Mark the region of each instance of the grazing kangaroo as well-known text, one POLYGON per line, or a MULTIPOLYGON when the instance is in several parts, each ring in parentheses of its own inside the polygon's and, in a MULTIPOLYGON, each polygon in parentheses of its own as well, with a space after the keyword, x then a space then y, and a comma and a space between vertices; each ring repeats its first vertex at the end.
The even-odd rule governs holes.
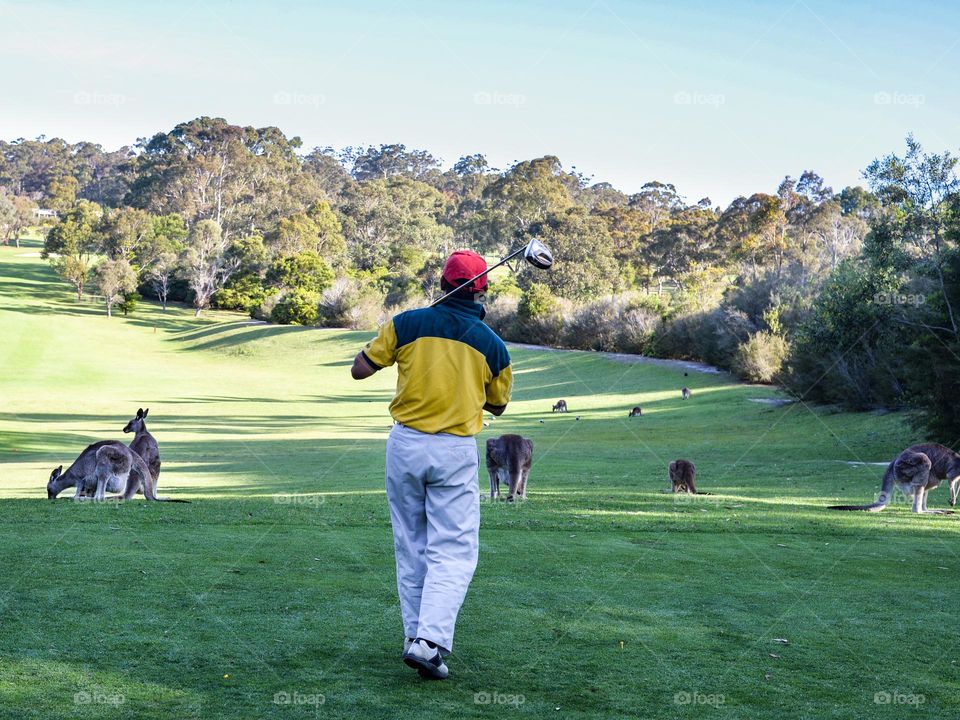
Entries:
POLYGON ((518 435, 509 434, 487 440, 486 463, 490 478, 491 500, 500 495, 500 482, 508 483, 507 501, 513 501, 515 494, 526 500, 527 493, 527 481, 532 462, 533 442, 518 435))
MULTIPOLYGON (((120 441, 100 441, 88 446, 64 473, 61 465, 54 469, 47 484, 48 499, 54 499, 65 489, 69 487, 76 487, 75 499, 87 495, 93 495, 95 488, 95 479, 97 459, 96 454, 99 449, 106 446, 114 446, 125 447, 120 441)), ((119 487, 115 485, 107 488, 109 492, 119 492, 119 487)))
POLYGON ((642 410, 640 406, 636 406, 628 413, 628 417, 637 417, 642 415, 642 410))
POLYGON ((679 493, 683 492, 691 494, 698 494, 695 482, 696 471, 695 466, 692 462, 683 459, 679 459, 669 464, 669 476, 671 481, 673 493, 679 493))
POLYGON ((568 412, 567 404, 565 400, 561 398, 552 408, 552 412, 557 413, 555 412, 560 412, 564 413, 568 412))
POLYGON ((135 436, 129 447, 143 459, 149 468, 155 483, 158 479, 161 466, 160 455, 157 442, 147 429, 145 420, 149 412, 149 408, 145 409, 139 408, 135 418, 129 421, 123 429, 124 433, 134 432, 135 436))
POLYGON ((876 502, 868 505, 846 505, 830 506, 830 509, 853 511, 867 511, 880 512, 889 504, 894 484, 906 495, 913 496, 912 512, 921 513, 943 514, 945 511, 927 510, 927 498, 929 491, 938 487, 942 480, 948 480, 950 491, 949 505, 955 506, 960 488, 960 454, 940 444, 929 443, 910 446, 899 454, 888 466, 883 478, 881 490, 876 502))
POLYGON ((689 388, 685 387, 683 387, 681 391, 682 397, 683 401, 692 397, 692 392, 689 388))
POLYGON ((150 501, 173 502, 189 502, 189 501, 156 496, 156 483, 147 465, 139 455, 126 446, 120 445, 105 445, 96 450, 96 487, 93 500, 105 500, 105 493, 110 486, 118 487, 118 494, 108 499, 130 500, 138 491, 142 491, 145 498, 150 501))

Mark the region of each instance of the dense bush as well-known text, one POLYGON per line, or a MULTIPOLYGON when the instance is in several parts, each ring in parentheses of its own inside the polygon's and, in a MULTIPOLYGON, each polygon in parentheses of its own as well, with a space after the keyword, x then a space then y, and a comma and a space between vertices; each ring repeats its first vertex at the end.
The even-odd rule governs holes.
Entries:
POLYGON ((789 351, 788 343, 783 337, 766 331, 761 331, 751 335, 747 341, 739 346, 733 358, 732 369, 741 379, 761 383, 772 383, 778 379, 789 351))
POLYGON ((321 295, 319 307, 319 323, 327 327, 338 327, 356 329, 374 329, 385 315, 384 306, 384 298, 374 289, 353 278, 339 278, 321 295))
POLYGON ((270 314, 270 319, 274 322, 283 324, 306 325, 316 325, 318 318, 318 311, 319 293, 298 288, 286 292, 282 295, 273 307, 270 314))

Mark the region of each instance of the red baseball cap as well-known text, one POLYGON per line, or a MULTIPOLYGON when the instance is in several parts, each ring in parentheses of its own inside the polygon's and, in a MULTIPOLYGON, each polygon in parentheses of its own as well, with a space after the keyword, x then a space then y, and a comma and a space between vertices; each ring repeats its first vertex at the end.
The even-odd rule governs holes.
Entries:
MULTIPOLYGON (((465 250, 458 250, 448 258, 443 268, 442 277, 450 284, 455 287, 459 286, 465 281, 487 270, 487 264, 483 257, 473 251, 465 250)), ((487 276, 483 275, 474 281, 472 285, 466 287, 473 292, 481 292, 487 288, 487 276)))

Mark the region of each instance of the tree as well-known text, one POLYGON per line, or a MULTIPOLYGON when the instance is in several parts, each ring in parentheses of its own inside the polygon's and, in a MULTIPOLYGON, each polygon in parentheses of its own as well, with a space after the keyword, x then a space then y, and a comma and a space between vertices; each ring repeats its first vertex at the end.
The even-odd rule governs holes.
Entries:
POLYGON ((112 309, 114 304, 136 289, 136 274, 126 258, 114 259, 105 259, 99 263, 95 273, 98 287, 105 300, 108 318, 112 316, 112 309))
POLYGON ((153 249, 156 226, 156 219, 146 211, 138 209, 126 207, 104 213, 98 226, 98 231, 102 239, 104 252, 112 259, 124 258, 131 262, 141 257, 149 263, 149 252, 144 252, 148 246, 153 249))
POLYGON ((36 203, 28 197, 20 195, 10 195, 0 188, 0 237, 6 245, 12 241, 16 243, 16 247, 20 248, 20 237, 23 231, 35 222, 35 215, 36 203))
POLYGON ((403 144, 385 144, 378 147, 371 146, 364 148, 346 148, 342 156, 345 162, 352 163, 351 173, 356 180, 360 181, 376 179, 384 179, 394 176, 401 176, 413 179, 423 179, 429 172, 438 168, 441 163, 427 151, 414 149, 408 151, 403 144))
POLYGON ((146 271, 146 279, 154 289, 161 303, 163 311, 166 311, 171 281, 178 267, 179 258, 175 252, 168 250, 160 253, 150 265, 146 271))
POLYGON ((195 316, 200 316, 202 310, 209 307, 211 296, 222 287, 239 266, 239 260, 228 255, 229 241, 225 238, 219 225, 213 220, 201 220, 191 230, 186 242, 186 249, 182 258, 182 266, 183 272, 194 295, 195 316))
POLYGON ((331 286, 335 277, 332 269, 319 255, 309 250, 296 255, 279 258, 270 267, 266 275, 266 280, 270 285, 280 288, 293 289, 297 288, 315 293, 319 293, 331 286))
POLYGON ((273 253, 279 255, 293 255, 306 251, 310 251, 318 254, 335 264, 342 265, 346 258, 346 244, 340 220, 326 201, 317 201, 304 212, 297 213, 289 217, 281 219, 276 230, 269 237, 270 247, 273 253))
POLYGON ((47 235, 41 256, 50 260, 54 268, 62 278, 74 285, 78 300, 82 299, 85 285, 89 277, 92 257, 99 249, 99 238, 96 233, 96 227, 102 211, 96 204, 85 200, 79 200, 75 207, 65 213, 47 235))
POLYGON ((77 200, 77 194, 79 187, 79 183, 77 179, 71 176, 54 178, 50 183, 47 190, 48 198, 47 203, 48 207, 62 214, 70 210, 75 204, 77 200))

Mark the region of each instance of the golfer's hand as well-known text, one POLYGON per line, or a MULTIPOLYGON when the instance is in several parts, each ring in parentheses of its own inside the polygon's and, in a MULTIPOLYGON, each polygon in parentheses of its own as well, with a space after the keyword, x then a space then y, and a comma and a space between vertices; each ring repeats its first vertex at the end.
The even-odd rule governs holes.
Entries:
POLYGON ((374 367, 367 361, 362 352, 355 357, 351 372, 352 377, 356 380, 361 380, 372 376, 379 369, 374 367))

